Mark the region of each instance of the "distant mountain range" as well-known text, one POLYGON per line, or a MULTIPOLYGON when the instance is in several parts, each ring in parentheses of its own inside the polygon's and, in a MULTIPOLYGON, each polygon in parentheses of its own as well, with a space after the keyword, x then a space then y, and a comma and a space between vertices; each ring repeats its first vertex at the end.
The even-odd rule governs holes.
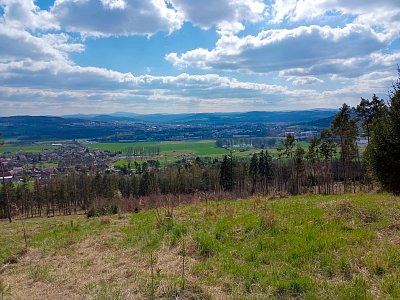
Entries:
POLYGON ((63 118, 77 118, 87 120, 106 122, 142 122, 149 123, 200 124, 215 124, 252 123, 288 123, 309 122, 330 117, 331 117, 338 111, 334 109, 312 109, 314 110, 294 111, 258 111, 244 112, 222 113, 205 113, 183 114, 141 114, 118 112, 110 114, 95 115, 93 114, 85 115, 81 114, 73 115, 64 115, 63 118))
POLYGON ((4 138, 14 138, 20 141, 33 141, 63 139, 91 139, 122 140, 126 139, 143 140, 158 140, 191 136, 213 138, 217 135, 215 126, 225 125, 230 128, 235 128, 230 131, 226 129, 224 134, 246 134, 243 129, 252 128, 257 124, 263 128, 262 124, 274 123, 287 124, 306 124, 321 127, 328 127, 331 119, 337 110, 323 109, 300 111, 260 111, 228 113, 167 114, 153 114, 145 115, 119 112, 110 114, 88 114, 66 115, 61 117, 49 116, 22 116, 0 117, 0 132, 4 133, 4 138), (176 127, 180 124, 189 126, 187 127, 176 127), (243 124, 252 124, 252 126, 243 126, 243 124), (186 134, 189 130, 192 134, 186 134))

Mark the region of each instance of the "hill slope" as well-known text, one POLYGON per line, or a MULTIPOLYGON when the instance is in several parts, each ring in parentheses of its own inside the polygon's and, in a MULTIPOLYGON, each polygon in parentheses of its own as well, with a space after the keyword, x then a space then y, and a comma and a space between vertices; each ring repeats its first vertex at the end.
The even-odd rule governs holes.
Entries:
POLYGON ((75 139, 107 136, 118 131, 116 128, 111 128, 108 123, 72 118, 65 118, 49 116, 13 116, 11 117, 0 117, 0 130, 4 135, 5 138, 17 138, 22 141, 25 140, 35 140, 60 139, 75 139))
MULTIPOLYGON (((225 201, 201 203, 175 208, 170 219, 161 209, 158 220, 153 210, 131 215, 86 219, 82 216, 74 216, 45 219, 33 219, 25 221, 31 247, 13 264, 4 269, 1 275, 3 293, 6 298, 41 299, 63 298, 66 294, 71 299, 141 299, 153 296, 169 299, 240 299, 303 299, 376 299, 386 298, 399 299, 400 292, 400 198, 382 194, 361 195, 317 196, 301 196, 284 199, 270 200, 259 198, 249 200, 225 201)), ((22 227, 21 220, 11 224, 0 222, 0 260, 4 263, 5 259, 23 248, 22 227)))
POLYGON ((295 111, 257 111, 243 112, 221 113, 166 114, 149 114, 145 115, 128 113, 114 113, 107 115, 67 115, 63 117, 71 117, 83 119, 108 122, 117 121, 129 121, 136 122, 138 121, 152 123, 165 123, 188 124, 222 124, 245 123, 285 123, 308 122, 333 116, 336 112, 336 110, 330 109, 311 109, 313 110, 295 111))

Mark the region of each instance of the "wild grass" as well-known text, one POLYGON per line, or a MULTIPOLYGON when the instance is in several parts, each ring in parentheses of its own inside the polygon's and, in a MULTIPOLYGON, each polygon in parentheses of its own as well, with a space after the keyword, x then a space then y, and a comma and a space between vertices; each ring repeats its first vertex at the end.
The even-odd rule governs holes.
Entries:
POLYGON ((93 235, 108 227, 111 222, 105 222, 103 218, 99 218, 88 220, 81 216, 63 216, 65 217, 47 218, 35 218, 22 221, 17 219, 10 223, 5 220, 0 220, 0 266, 17 256, 25 250, 25 245, 23 229, 23 222, 25 223, 25 227, 28 243, 30 247, 40 249, 46 252, 58 253, 56 251, 62 251, 90 235, 93 235))
POLYGON ((101 280, 100 282, 96 283, 92 283, 85 285, 84 289, 83 290, 84 298, 98 300, 122 300, 127 299, 127 298, 124 292, 117 285, 101 280))
MULTIPOLYGON (((400 299, 400 198, 385 194, 357 194, 352 195, 318 196, 301 196, 278 199, 257 198, 248 200, 212 201, 208 204, 207 213, 204 202, 175 208, 167 217, 152 210, 132 214, 127 222, 121 223, 113 217, 104 222, 100 218, 73 220, 73 226, 67 221, 57 225, 48 223, 32 235, 31 246, 51 255, 59 254, 65 246, 74 245, 100 234, 112 245, 106 249, 119 255, 108 262, 118 267, 126 268, 124 278, 106 283, 100 281, 88 283, 81 293, 95 299, 128 299, 133 285, 137 285, 135 292, 144 297, 214 299, 394 299, 400 299), (129 260, 123 257, 124 253, 132 253, 129 260), (183 260, 182 247, 183 238, 185 242, 183 260), (126 265, 120 266, 121 259, 126 265)), ((80 259, 80 268, 89 272, 96 268, 97 260, 93 258, 80 259)), ((46 272, 41 269, 32 276, 44 280, 46 272)), ((65 258, 74 257, 79 254, 64 252, 65 258)), ((47 265, 51 279, 54 271, 47 265)))
POLYGON ((31 266, 29 269, 29 277, 35 281, 48 282, 54 281, 53 280, 52 274, 51 276, 48 266, 42 266, 39 265, 35 266, 31 266))

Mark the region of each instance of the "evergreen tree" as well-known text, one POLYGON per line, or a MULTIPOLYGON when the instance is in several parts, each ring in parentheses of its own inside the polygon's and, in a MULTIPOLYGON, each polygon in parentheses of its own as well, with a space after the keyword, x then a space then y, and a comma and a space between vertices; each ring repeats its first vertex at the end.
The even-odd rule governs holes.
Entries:
POLYGON ((228 161, 228 159, 227 155, 225 155, 222 163, 220 169, 220 186, 226 191, 231 191, 233 188, 233 170, 232 166, 233 162, 232 161, 232 156, 228 161))
POLYGON ((374 176, 386 190, 390 191, 396 194, 400 194, 400 69, 398 69, 399 77, 393 85, 393 89, 390 93, 390 98, 388 110, 385 115, 380 117, 373 128, 370 142, 367 147, 366 156, 369 166, 374 176))
POLYGON ((293 155, 293 151, 295 146, 295 139, 294 135, 290 134, 288 134, 285 140, 282 142, 281 147, 278 148, 279 153, 280 151, 280 156, 284 155, 287 159, 288 158, 292 159, 293 155))
POLYGON ((371 101, 367 99, 361 98, 360 104, 355 108, 355 111, 359 120, 361 121, 361 124, 366 134, 369 143, 370 136, 370 132, 372 128, 374 121, 385 114, 387 108, 383 100, 380 99, 374 94, 371 101))
POLYGON ((256 153, 254 153, 251 159, 249 170, 249 174, 251 178, 252 182, 252 191, 250 192, 254 193, 255 192, 258 176, 258 158, 256 153))
POLYGON ((351 165, 352 160, 355 155, 356 151, 356 146, 355 142, 357 135, 357 131, 356 120, 352 116, 352 112, 350 107, 345 103, 344 103, 337 114, 335 116, 332 122, 332 131, 335 135, 339 137, 340 141, 341 156, 344 173, 344 180, 347 187, 351 174, 351 165))
POLYGON ((326 163, 327 162, 333 158, 336 153, 336 144, 335 144, 332 132, 330 129, 323 129, 321 132, 319 142, 319 147, 318 151, 326 163))
POLYGON ((303 176, 304 171, 305 167, 304 158, 306 151, 300 146, 298 144, 294 152, 294 156, 293 160, 295 172, 295 193, 297 194, 302 191, 301 190, 301 179, 303 176))

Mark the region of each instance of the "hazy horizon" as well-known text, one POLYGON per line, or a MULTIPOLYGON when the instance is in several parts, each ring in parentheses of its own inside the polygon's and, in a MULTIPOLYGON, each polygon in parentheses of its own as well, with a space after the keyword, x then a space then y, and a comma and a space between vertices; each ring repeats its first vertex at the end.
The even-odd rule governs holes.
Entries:
POLYGON ((303 110, 323 107, 336 109, 344 102, 355 106, 361 97, 371 98, 374 93, 385 100, 397 72, 396 66, 400 61, 400 8, 398 0, 366 1, 350 0, 321 1, 243 0, 200 1, 178 0, 89 0, 85 1, 65 0, 0 0, 0 116, 26 115, 107 114, 120 111, 129 111, 142 114, 152 114, 303 110))
POLYGON ((11 117, 28 116, 37 117, 35 116, 52 117, 61 117, 80 116, 78 115, 87 116, 95 116, 108 115, 117 117, 120 115, 132 115, 132 117, 135 115, 139 116, 154 115, 180 115, 189 114, 187 115, 194 114, 230 114, 253 113, 261 113, 265 112, 268 113, 291 112, 314 111, 334 111, 339 108, 311 108, 311 109, 279 110, 265 110, 233 111, 228 111, 224 112, 220 111, 214 112, 198 112, 176 113, 144 113, 126 112, 118 111, 107 113, 86 113, 64 114, 26 114, 4 115, 0 115, 0 117, 11 117))

